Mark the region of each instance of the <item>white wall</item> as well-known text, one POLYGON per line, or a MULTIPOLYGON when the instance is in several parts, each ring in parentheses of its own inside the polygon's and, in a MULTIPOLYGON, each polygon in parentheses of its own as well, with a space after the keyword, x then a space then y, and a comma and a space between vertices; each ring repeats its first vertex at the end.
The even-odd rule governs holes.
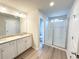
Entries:
POLYGON ((26 32, 27 32, 27 17, 23 18, 20 18, 20 31, 21 33, 26 32))

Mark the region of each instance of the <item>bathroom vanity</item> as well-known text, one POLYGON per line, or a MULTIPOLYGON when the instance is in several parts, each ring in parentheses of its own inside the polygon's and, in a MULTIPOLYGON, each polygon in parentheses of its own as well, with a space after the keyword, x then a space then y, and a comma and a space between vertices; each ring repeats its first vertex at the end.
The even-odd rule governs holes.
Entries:
POLYGON ((22 53, 28 49, 32 47, 32 34, 19 34, 17 35, 9 36, 1 38, 0 41, 0 59, 14 59, 14 58, 22 53))

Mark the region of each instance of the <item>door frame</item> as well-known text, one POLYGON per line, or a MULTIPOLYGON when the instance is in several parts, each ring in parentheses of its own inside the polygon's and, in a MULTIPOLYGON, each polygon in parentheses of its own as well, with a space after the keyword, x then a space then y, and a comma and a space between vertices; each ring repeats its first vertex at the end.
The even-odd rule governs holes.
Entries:
POLYGON ((40 20, 41 18, 44 24, 44 45, 45 43, 45 21, 44 17, 40 16, 39 23, 39 48, 40 46, 40 20))

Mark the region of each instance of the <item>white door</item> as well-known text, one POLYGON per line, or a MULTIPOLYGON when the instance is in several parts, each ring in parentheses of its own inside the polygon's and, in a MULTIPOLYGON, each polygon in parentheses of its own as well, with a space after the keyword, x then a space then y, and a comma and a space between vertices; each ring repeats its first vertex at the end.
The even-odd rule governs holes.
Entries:
POLYGON ((70 37, 71 37, 71 41, 70 45, 71 43, 70 48, 71 48, 70 51, 71 55, 71 59, 77 59, 76 56, 77 52, 78 54, 79 52, 76 51, 78 51, 78 47, 79 35, 79 18, 77 14, 76 17, 72 16, 71 15, 70 26, 70 30, 69 30, 71 34, 70 37))
POLYGON ((13 19, 9 20, 6 20, 6 35, 10 35, 15 34, 19 32, 19 21, 14 19, 12 20, 13 19))
POLYGON ((66 24, 65 20, 61 20, 57 19, 56 20, 52 20, 51 23, 52 23, 51 26, 52 26, 51 28, 52 30, 51 29, 52 37, 53 45, 57 46, 58 47, 65 48, 66 40, 66 24))

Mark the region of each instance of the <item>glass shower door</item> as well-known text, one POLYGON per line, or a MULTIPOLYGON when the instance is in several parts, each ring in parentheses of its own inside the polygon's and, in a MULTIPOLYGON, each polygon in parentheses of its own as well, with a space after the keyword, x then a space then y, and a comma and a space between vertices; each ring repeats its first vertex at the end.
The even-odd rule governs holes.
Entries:
POLYGON ((63 20, 54 20, 53 24, 53 28, 52 32, 53 30, 53 35, 54 35, 52 39, 53 39, 53 45, 56 45, 54 46, 65 48, 66 38, 66 28, 65 21, 63 20))

